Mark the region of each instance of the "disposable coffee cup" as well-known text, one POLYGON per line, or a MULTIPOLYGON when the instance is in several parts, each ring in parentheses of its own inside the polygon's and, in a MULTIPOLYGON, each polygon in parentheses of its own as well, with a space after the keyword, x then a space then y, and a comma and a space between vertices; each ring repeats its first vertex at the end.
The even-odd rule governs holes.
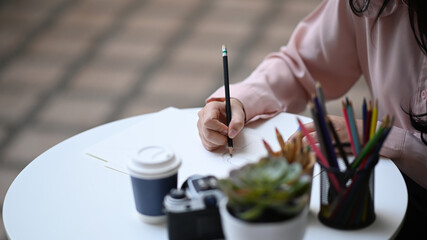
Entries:
POLYGON ((128 164, 128 167, 131 179, 136 209, 141 220, 147 223, 154 224, 165 222, 166 216, 163 210, 163 202, 164 198, 173 188, 177 188, 177 173, 181 163, 181 159, 175 155, 171 149, 163 146, 146 146, 137 150, 132 156, 128 164))

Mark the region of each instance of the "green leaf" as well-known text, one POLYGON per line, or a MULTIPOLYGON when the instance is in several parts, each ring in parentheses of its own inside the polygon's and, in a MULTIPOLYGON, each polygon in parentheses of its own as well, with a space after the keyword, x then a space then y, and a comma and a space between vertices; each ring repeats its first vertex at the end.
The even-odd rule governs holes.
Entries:
POLYGON ((226 179, 219 180, 219 187, 229 199, 229 209, 238 217, 244 220, 256 220, 257 217, 265 216, 265 210, 276 212, 280 215, 293 215, 303 209, 307 204, 308 195, 311 184, 311 177, 302 174, 302 167, 300 163, 294 163, 290 164, 282 157, 268 157, 262 158, 256 163, 251 163, 230 172, 230 176, 226 179))
POLYGON ((256 205, 255 207, 248 209, 249 210, 237 214, 237 216, 241 219, 249 221, 255 219, 263 213, 264 209, 265 208, 261 205, 256 205))

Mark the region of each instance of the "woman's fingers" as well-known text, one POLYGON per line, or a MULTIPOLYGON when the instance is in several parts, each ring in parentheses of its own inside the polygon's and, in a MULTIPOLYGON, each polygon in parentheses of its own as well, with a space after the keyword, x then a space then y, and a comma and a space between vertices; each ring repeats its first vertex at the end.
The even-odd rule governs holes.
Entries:
POLYGON ((242 103, 236 99, 231 99, 232 117, 229 126, 228 132, 228 136, 231 138, 235 138, 240 132, 243 129, 245 121, 245 112, 242 103))
POLYGON ((228 128, 227 123, 225 111, 225 102, 215 102, 215 101, 207 103, 204 108, 200 110, 198 114, 199 118, 197 124, 198 129, 201 140, 203 145, 206 149, 211 151, 226 145, 227 141, 227 136, 234 138, 243 128, 245 119, 245 115, 244 111, 243 106, 239 101, 235 99, 231 99, 232 114, 232 118, 228 128))
POLYGON ((205 107, 200 110, 198 114, 199 118, 197 124, 198 129, 201 140, 204 147, 208 150, 212 151, 225 144, 226 138, 228 131, 228 127, 223 123, 224 119, 223 113, 225 110, 225 106, 219 102, 209 102, 205 107))
MULTIPOLYGON (((318 138, 316 132, 315 126, 313 122, 308 122, 310 123, 305 123, 304 126, 307 130, 309 134, 316 144, 318 142, 318 138)), ((288 141, 292 139, 297 137, 297 135, 301 134, 300 130, 298 130, 292 134, 288 139, 288 141)), ((309 143, 308 139, 304 136, 302 139, 304 146, 308 146, 309 144, 309 143)))

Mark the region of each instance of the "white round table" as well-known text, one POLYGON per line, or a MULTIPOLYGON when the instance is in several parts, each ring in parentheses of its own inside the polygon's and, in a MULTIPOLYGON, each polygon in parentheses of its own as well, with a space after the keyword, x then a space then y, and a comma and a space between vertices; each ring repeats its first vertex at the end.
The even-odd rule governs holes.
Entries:
MULTIPOLYGON (((151 114, 146 114, 109 123, 89 130, 68 139, 51 148, 32 161, 15 179, 9 189, 5 198, 3 209, 3 218, 6 231, 10 239, 125 239, 167 239, 167 230, 165 225, 151 225, 141 222, 136 215, 129 177, 125 174, 104 167, 101 161, 97 161, 83 153, 86 148, 122 131, 128 127, 139 122, 151 114)), ((351 231, 332 229, 320 223, 317 217, 319 210, 319 177, 313 178, 313 183, 309 224, 304 239, 389 239, 397 232, 404 217, 407 205, 407 192, 405 183, 399 171, 391 161, 381 159, 376 168, 375 185, 375 203, 376 219, 374 223, 363 229, 351 231)), ((282 113, 262 124, 256 123, 247 126, 258 131, 263 131, 266 126, 279 123, 287 125, 286 121, 295 120, 295 115, 282 113)), ((187 113, 195 114, 199 109, 184 109, 187 113)), ((267 139, 275 136, 273 132, 264 133, 267 139)), ((316 167, 315 172, 320 171, 316 167)))

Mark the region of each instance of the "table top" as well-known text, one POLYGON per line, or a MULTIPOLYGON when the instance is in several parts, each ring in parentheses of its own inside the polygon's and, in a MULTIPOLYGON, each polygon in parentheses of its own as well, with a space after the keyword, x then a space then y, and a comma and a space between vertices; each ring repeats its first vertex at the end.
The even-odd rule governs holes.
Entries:
MULTIPOLYGON (((102 163, 83 153, 85 149, 147 118, 151 114, 147 114, 117 121, 93 128, 68 139, 49 149, 34 160, 19 174, 10 187, 6 195, 3 208, 3 219, 7 233, 10 239, 139 239, 143 236, 150 236, 150 239, 167 239, 167 228, 165 224, 151 225, 141 222, 136 213, 129 176, 121 172, 106 168, 102 163)), ((398 230, 406 212, 407 200, 407 192, 405 183, 399 171, 391 161, 381 159, 375 170, 375 205, 376 219, 374 223, 367 227, 359 230, 338 230, 330 228, 320 223, 317 217, 320 208, 319 191, 319 183, 320 177, 314 177, 310 207, 309 223, 304 239, 321 239, 325 237, 331 239, 390 239, 398 230)), ((285 113, 281 113, 273 119, 252 124, 248 127, 260 132, 268 139, 274 139, 274 132, 270 130, 272 126, 279 123, 287 125, 290 120, 295 121, 295 115, 285 113)), ((198 108, 182 110, 195 115, 198 108)), ((315 173, 319 171, 316 165, 315 173)))

